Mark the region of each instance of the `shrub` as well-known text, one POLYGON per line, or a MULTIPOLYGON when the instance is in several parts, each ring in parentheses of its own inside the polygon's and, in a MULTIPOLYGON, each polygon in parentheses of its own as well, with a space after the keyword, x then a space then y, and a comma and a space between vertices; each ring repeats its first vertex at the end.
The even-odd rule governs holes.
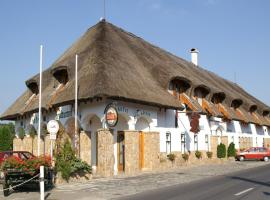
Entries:
POLYGON ((220 143, 217 147, 217 157, 220 158, 225 158, 226 156, 226 146, 222 143, 220 143))
POLYGON ((25 135, 25 130, 21 127, 19 127, 18 130, 18 136, 22 141, 24 139, 25 135))
POLYGON ((15 135, 14 126, 14 125, 10 123, 11 124, 4 125, 0 125, 0 152, 3 151, 5 151, 12 150, 13 146, 13 139, 15 135))
POLYGON ((211 159, 213 156, 213 152, 209 152, 209 151, 206 153, 208 158, 211 159))
POLYGON ((198 151, 197 152, 196 150, 195 155, 198 159, 201 159, 202 157, 202 152, 198 151))
POLYGON ((28 129, 29 133, 28 133, 30 137, 34 139, 37 134, 37 132, 34 126, 32 125, 30 125, 28 129))
POLYGON ((228 157, 235 157, 236 156, 236 152, 235 145, 232 141, 229 145, 227 153, 228 157))
POLYGON ((71 144, 67 139, 60 149, 56 156, 56 171, 61 173, 62 178, 68 181, 71 175, 72 176, 74 173, 79 172, 85 172, 90 173, 91 171, 91 166, 90 166, 85 162, 82 161, 78 158, 76 158, 74 150, 72 148, 71 144))
POLYGON ((172 153, 171 153, 167 155, 167 158, 172 162, 174 162, 176 158, 176 155, 172 153))
POLYGON ((186 161, 190 160, 189 159, 189 154, 185 153, 183 155, 182 153, 182 158, 186 161))

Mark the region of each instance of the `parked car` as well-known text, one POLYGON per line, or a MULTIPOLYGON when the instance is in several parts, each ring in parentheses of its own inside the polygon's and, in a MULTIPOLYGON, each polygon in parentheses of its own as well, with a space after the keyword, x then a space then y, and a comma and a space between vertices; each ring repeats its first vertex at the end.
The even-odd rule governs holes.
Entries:
POLYGON ((4 160, 9 157, 14 156, 23 160, 25 160, 35 157, 32 153, 25 151, 3 151, 5 152, 0 152, 0 166, 4 160))
POLYGON ((238 152, 236 156, 236 159, 240 161, 249 160, 260 160, 269 161, 270 155, 270 149, 263 147, 253 147, 248 149, 247 149, 243 151, 238 152))

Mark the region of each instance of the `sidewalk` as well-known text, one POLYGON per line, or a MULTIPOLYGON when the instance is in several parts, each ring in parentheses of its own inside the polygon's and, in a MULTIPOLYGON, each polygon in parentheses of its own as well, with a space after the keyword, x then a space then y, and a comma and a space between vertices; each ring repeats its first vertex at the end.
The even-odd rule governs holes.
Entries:
MULTIPOLYGON (((59 200, 63 199, 68 200, 75 200, 73 199, 84 200, 89 199, 94 200, 113 199, 146 191, 193 181, 209 177, 225 174, 268 164, 264 162, 241 162, 229 161, 220 165, 215 164, 183 167, 165 172, 144 172, 140 175, 127 177, 125 176, 118 176, 110 178, 105 178, 93 179, 86 183, 66 184, 60 185, 52 190, 47 192, 47 200, 59 200)), ((30 200, 39 199, 39 195, 38 192, 33 192, 25 191, 27 192, 12 193, 7 199, 0 195, 0 199, 13 200, 30 200)))

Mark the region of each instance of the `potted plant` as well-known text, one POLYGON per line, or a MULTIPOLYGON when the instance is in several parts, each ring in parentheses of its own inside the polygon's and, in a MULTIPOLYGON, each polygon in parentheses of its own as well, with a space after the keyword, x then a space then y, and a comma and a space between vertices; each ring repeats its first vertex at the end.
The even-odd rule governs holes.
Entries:
POLYGON ((185 153, 183 155, 182 153, 182 158, 187 162, 189 159, 189 154, 185 153))
POLYGON ((207 153, 206 153, 208 158, 211 159, 213 156, 213 152, 208 151, 207 153))
POLYGON ((176 155, 172 153, 171 153, 167 155, 167 158, 172 162, 174 162, 176 158, 176 155))
POLYGON ((202 157, 202 152, 197 150, 195 153, 195 156, 198 158, 196 159, 201 159, 202 157))

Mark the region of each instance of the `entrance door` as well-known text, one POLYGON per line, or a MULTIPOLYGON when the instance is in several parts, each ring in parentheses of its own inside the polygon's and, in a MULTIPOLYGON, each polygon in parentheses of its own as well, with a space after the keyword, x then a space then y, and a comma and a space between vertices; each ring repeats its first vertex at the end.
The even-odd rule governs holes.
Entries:
POLYGON ((124 136, 124 132, 118 132, 117 137, 118 154, 118 170, 119 172, 123 172, 125 167, 125 147, 124 138, 125 140, 124 136))
POLYGON ((139 165, 140 169, 143 169, 144 167, 144 134, 145 133, 141 132, 139 134, 139 165))

